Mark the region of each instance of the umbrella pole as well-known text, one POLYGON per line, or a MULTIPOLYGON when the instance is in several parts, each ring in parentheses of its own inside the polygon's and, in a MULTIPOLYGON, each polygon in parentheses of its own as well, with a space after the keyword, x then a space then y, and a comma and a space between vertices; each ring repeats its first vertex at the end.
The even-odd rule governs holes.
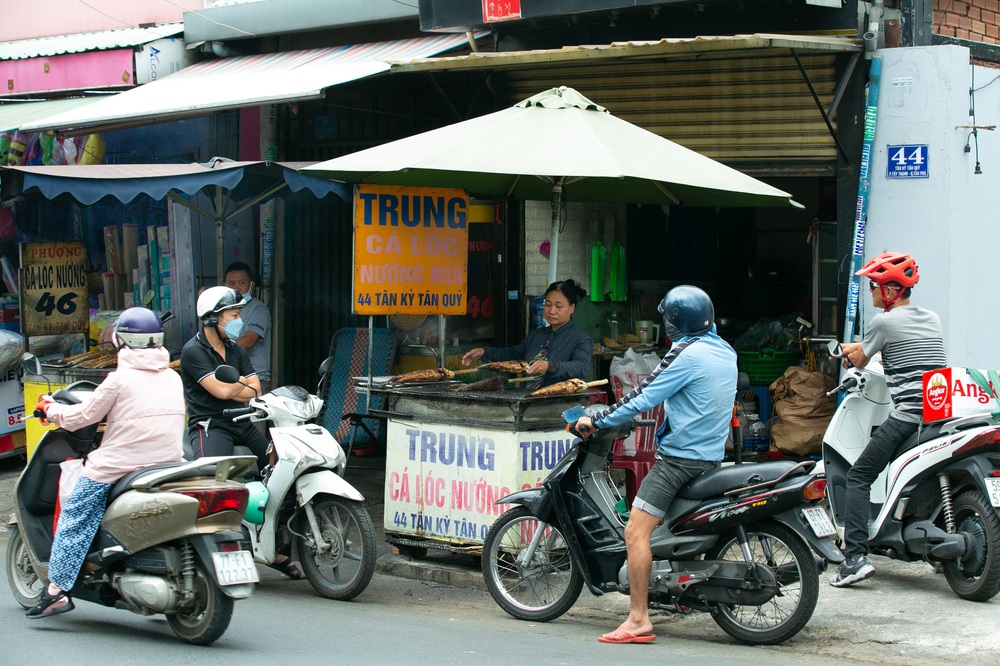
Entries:
POLYGON ((561 178, 554 183, 552 190, 552 218, 550 240, 550 246, 548 282, 545 288, 556 281, 557 264, 558 254, 560 219, 560 213, 563 190, 563 179, 561 178))
POLYGON ((225 277, 223 273, 224 251, 224 211, 225 205, 222 198, 222 188, 216 187, 215 204, 217 241, 216 284, 223 285, 225 281, 225 277))

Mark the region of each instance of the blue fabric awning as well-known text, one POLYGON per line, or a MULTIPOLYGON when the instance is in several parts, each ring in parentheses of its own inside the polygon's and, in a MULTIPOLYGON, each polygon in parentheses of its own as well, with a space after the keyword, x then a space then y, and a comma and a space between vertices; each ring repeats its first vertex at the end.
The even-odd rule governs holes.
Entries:
MULTIPOLYGON (((286 184, 293 193, 307 188, 314 196, 321 197, 334 193, 345 201, 351 198, 351 189, 343 183, 301 174, 297 171, 312 163, 239 162, 218 160, 208 164, 141 164, 66 166, 21 166, 3 167, 0 171, 5 182, 14 173, 21 179, 20 193, 35 190, 50 199, 66 193, 82 204, 90 205, 110 195, 125 204, 143 194, 160 200, 172 192, 193 195, 205 187, 216 186, 235 192, 234 199, 253 198, 260 193, 273 194, 274 187, 286 184)), ((4 192, 8 196, 16 193, 5 183, 4 192)))

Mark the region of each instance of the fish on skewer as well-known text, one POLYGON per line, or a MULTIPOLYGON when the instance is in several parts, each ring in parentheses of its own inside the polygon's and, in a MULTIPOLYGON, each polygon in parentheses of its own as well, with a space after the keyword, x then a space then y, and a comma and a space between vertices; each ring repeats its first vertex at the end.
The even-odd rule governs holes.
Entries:
POLYGON ((453 390, 460 391, 485 391, 498 390, 503 388, 505 384, 505 379, 499 375, 472 383, 455 386, 453 390))
POLYGON ((526 361, 520 360, 512 360, 510 361, 502 361, 488 362, 478 366, 477 370, 488 370, 511 375, 527 375, 530 366, 526 361))
POLYGON ((453 379, 458 374, 465 374, 478 371, 477 369, 453 371, 446 368, 430 368, 410 372, 395 376, 392 380, 393 383, 429 383, 453 379))
POLYGON ((596 386, 606 384, 608 380, 606 379, 590 382, 586 382, 579 379, 574 378, 556 383, 538 389, 529 394, 528 397, 543 397, 572 394, 580 392, 591 386, 596 386))

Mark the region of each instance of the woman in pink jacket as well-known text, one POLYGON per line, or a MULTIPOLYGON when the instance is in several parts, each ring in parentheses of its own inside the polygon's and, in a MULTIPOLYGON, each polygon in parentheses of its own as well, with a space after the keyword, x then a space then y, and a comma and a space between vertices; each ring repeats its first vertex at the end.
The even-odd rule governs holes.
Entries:
POLYGON ((117 368, 96 389, 91 400, 78 406, 54 403, 49 395, 40 396, 37 408, 46 414, 42 422, 50 421, 70 431, 105 420, 106 428, 100 447, 87 455, 82 474, 60 514, 50 556, 48 573, 49 583, 36 605, 27 611, 28 618, 48 617, 70 611, 75 607, 69 594, 105 513, 107 493, 114 482, 129 473, 151 465, 181 461, 185 422, 185 405, 181 380, 178 374, 169 368, 169 353, 163 347, 163 330, 159 317, 148 309, 138 307, 125 310, 115 323, 113 339, 118 351, 117 368))

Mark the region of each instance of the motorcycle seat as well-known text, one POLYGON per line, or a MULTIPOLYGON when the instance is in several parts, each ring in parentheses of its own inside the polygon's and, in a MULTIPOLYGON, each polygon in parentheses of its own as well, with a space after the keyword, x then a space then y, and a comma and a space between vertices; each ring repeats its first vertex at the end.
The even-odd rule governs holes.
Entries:
POLYGON ((108 493, 106 504, 110 504, 116 498, 131 488, 132 484, 141 477, 152 472, 178 466, 184 463, 165 463, 149 466, 127 474, 116 481, 112 486, 108 493))
POLYGON ((702 473, 683 486, 678 493, 678 497, 694 500, 701 500, 720 495, 727 491, 777 479, 799 463, 792 461, 777 461, 773 462, 741 464, 713 469, 702 473))
MULTIPOLYGON (((922 429, 919 430, 908 438, 897 450, 897 456, 901 453, 938 437, 943 429, 950 427, 954 427, 954 421, 961 420, 960 416, 923 425, 922 429)), ((989 425, 989 415, 984 415, 982 421, 967 421, 962 427, 968 428, 989 425)))

